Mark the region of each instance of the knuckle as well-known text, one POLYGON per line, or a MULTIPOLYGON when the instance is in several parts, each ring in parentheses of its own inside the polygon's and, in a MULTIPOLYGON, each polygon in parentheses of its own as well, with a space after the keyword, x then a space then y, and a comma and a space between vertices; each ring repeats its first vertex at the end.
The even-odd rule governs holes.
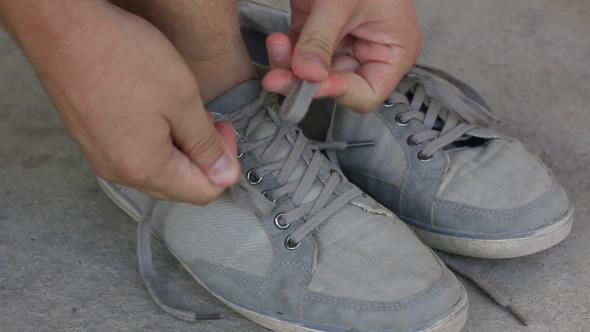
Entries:
POLYGON ((329 59, 332 55, 335 48, 335 44, 332 40, 320 33, 312 34, 302 41, 302 45, 306 45, 306 49, 320 53, 319 55, 324 56, 329 59))
POLYGON ((215 130, 207 130, 194 139, 196 140, 190 144, 187 149, 186 153, 190 156, 198 156, 203 154, 208 151, 216 145, 217 140, 217 136, 215 130))
POLYGON ((145 184, 150 182, 152 178, 152 172, 148 168, 143 166, 142 163, 138 163, 133 161, 125 160, 121 162, 116 164, 114 172, 115 176, 132 185, 140 185, 145 186, 145 184))

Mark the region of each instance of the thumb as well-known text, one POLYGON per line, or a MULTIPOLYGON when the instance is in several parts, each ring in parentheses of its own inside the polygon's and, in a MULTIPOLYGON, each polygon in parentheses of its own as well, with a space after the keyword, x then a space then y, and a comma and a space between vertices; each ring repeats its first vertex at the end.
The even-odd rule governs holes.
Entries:
POLYGON ((223 186, 229 186, 235 184, 239 178, 241 168, 237 159, 236 140, 232 125, 226 122, 222 122, 215 124, 212 122, 208 112, 201 107, 199 110, 183 112, 181 116, 175 119, 171 119, 172 136, 175 144, 208 177, 212 184, 223 186))
POLYGON ((352 12, 351 7, 346 4, 347 1, 317 0, 314 4, 312 9, 305 23, 295 46, 292 65, 292 69, 296 76, 302 79, 318 82, 321 82, 327 79, 329 73, 332 57, 338 43, 344 34, 342 32, 350 17, 352 12))

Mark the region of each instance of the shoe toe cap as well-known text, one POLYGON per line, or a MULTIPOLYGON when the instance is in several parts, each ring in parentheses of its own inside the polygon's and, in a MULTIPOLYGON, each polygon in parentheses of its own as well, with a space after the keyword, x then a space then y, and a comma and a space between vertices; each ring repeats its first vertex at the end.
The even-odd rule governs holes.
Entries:
POLYGON ((524 148, 519 141, 496 139, 482 146, 449 153, 451 163, 433 204, 433 222, 434 226, 460 231, 486 233, 518 232, 536 229, 559 219, 566 215, 571 208, 571 204, 563 188, 554 178, 545 165, 524 148))

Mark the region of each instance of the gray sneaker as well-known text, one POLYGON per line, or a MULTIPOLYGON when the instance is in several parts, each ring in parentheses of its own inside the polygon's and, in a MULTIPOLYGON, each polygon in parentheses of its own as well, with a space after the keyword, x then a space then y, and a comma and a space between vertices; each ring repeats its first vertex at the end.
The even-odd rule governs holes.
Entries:
POLYGON ((135 220, 139 220, 138 247, 141 274, 153 298, 166 311, 185 320, 217 318, 210 315, 195 315, 174 309, 162 302, 154 276, 149 243, 150 231, 159 238, 200 284, 219 300, 247 318, 274 331, 459 331, 465 322, 467 314, 467 296, 463 287, 433 252, 420 241, 404 223, 345 179, 328 160, 309 143, 299 129, 281 120, 278 114, 279 99, 276 95, 263 91, 258 81, 249 81, 234 88, 207 106, 219 120, 231 121, 238 135, 244 176, 239 185, 233 187, 207 206, 155 200, 133 189, 98 179, 100 184, 108 196, 135 220))
MULTIPOLYGON (((468 256, 491 258, 504 258, 528 255, 548 248, 562 241, 570 232, 573 220, 573 208, 565 192, 544 164, 531 154, 517 140, 501 135, 486 127, 493 118, 490 108, 479 94, 466 84, 439 70, 415 66, 388 100, 374 114, 360 115, 340 106, 331 114, 332 107, 326 100, 314 102, 314 109, 300 124, 307 138, 324 141, 333 116, 331 140, 354 142, 375 141, 376 146, 339 151, 336 158, 350 180, 410 225, 424 242, 436 249, 468 256)), ((254 61, 263 65, 268 65, 263 39, 270 33, 276 31, 287 32, 290 24, 288 9, 277 5, 277 1, 261 0, 240 1, 240 19, 244 38, 254 61)))
POLYGON ((528 255, 544 250, 562 241, 570 232, 573 221, 573 207, 564 190, 544 164, 527 150, 518 140, 507 137, 486 127, 494 119, 489 107, 475 90, 442 71, 426 67, 414 66, 388 100, 374 114, 362 115, 340 106, 335 109, 329 140, 346 141, 374 140, 375 146, 338 151, 337 158, 345 174, 356 184, 410 225, 424 242, 433 248, 462 255, 487 258, 504 258, 528 255))

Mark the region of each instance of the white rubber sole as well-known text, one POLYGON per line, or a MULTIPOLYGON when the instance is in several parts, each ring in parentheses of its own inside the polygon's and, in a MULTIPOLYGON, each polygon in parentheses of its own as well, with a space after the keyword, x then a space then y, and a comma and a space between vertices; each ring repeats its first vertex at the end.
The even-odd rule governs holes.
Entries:
MULTIPOLYGON (((283 320, 248 309, 228 300, 212 291, 195 275, 191 271, 172 251, 172 253, 176 258, 200 285, 216 298, 223 303, 246 318, 264 327, 277 332, 325 332, 325 331, 303 326, 293 322, 283 320)), ((412 332, 459 332, 465 323, 468 315, 468 295, 463 287, 461 298, 448 314, 445 315, 428 327, 421 330, 412 330, 412 332)), ((136 209, 105 181, 97 177, 100 186, 111 200, 120 208, 136 221, 139 221, 140 216, 136 209)))
MULTIPOLYGON (((282 320, 255 312, 239 306, 211 292, 210 293, 223 303, 246 318, 264 327, 277 332, 325 332, 325 330, 320 330, 302 326, 292 322, 282 320)), ((468 297, 464 288, 460 301, 455 305, 450 313, 436 322, 431 326, 421 330, 412 330, 412 332, 459 332, 465 324, 468 314, 468 297)), ((197 282, 207 289, 196 276, 191 273, 197 282)))
POLYGON ((502 239, 479 239, 455 236, 433 232, 417 227, 409 225, 422 240, 425 243, 432 248, 451 253, 472 257, 497 259, 502 258, 511 258, 524 256, 536 253, 547 249, 561 242, 567 237, 571 230, 574 218, 573 206, 568 213, 560 219, 546 226, 540 228, 532 232, 525 237, 518 237, 502 239))

